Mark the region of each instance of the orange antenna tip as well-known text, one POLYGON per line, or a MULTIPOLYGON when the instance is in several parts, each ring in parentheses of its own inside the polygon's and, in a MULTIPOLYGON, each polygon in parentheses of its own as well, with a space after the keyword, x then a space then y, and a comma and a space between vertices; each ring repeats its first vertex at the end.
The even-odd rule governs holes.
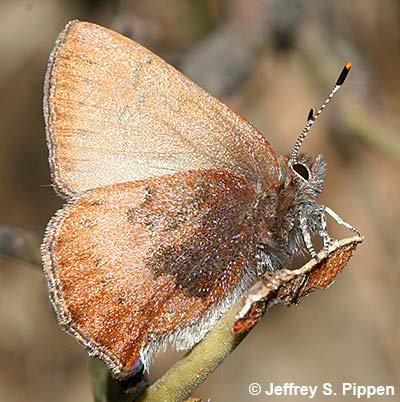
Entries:
POLYGON ((336 86, 341 86, 344 82, 352 66, 352 65, 349 61, 344 67, 340 74, 336 83, 336 86))

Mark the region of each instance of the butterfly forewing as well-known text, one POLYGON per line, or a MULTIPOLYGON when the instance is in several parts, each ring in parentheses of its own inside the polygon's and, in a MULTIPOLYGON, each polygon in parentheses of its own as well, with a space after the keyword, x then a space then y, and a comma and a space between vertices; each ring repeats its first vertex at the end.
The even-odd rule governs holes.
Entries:
POLYGON ((70 197, 85 190, 119 182, 127 182, 192 169, 227 168, 246 177, 254 185, 265 184, 274 180, 278 174, 276 157, 263 135, 242 118, 181 74, 157 56, 128 38, 93 24, 72 20, 61 34, 50 59, 45 88, 45 113, 51 165, 54 181, 58 191, 65 196, 70 197))

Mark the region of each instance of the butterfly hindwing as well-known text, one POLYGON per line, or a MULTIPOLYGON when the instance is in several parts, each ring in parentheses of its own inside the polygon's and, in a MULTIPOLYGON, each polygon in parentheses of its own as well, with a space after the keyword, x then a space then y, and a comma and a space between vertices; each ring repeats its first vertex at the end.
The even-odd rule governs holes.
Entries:
POLYGON ((100 355, 117 376, 127 376, 139 356, 148 362, 153 354, 170 342, 178 348, 186 349, 198 342, 249 285, 255 276, 255 247, 250 216, 256 197, 253 186, 244 178, 225 170, 190 171, 131 183, 119 184, 91 190, 71 202, 56 214, 48 227, 42 250, 45 270, 51 292, 51 298, 61 325, 85 345, 92 353, 100 355))

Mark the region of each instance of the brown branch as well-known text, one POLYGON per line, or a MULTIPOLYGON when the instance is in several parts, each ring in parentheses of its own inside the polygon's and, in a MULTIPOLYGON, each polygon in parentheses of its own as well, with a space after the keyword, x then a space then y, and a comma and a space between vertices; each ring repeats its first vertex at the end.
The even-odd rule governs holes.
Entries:
POLYGON ((219 98, 231 92, 244 77, 256 59, 255 55, 266 43, 269 39, 268 10, 270 8, 269 1, 263 0, 236 0, 231 3, 225 20, 196 47, 185 56, 179 66, 180 70, 195 82, 219 98))
POLYGON ((190 395, 226 358, 239 344, 249 332, 259 321, 268 308, 278 303, 293 304, 298 303, 300 298, 315 290, 327 288, 342 270, 357 247, 363 240, 359 235, 354 237, 335 242, 331 247, 328 254, 322 251, 318 254, 320 261, 311 260, 299 269, 291 271, 285 269, 274 273, 266 273, 260 279, 249 291, 244 300, 238 302, 219 322, 207 336, 165 374, 144 392, 137 402, 159 402, 164 401, 175 402, 182 401, 190 395))
POLYGON ((341 117, 345 126, 349 128, 352 135, 356 138, 372 148, 378 151, 400 165, 400 143, 397 133, 389 128, 389 124, 384 119, 373 117, 362 103, 358 104, 353 103, 341 109, 341 117))
POLYGON ((146 391, 137 401, 142 402, 181 401, 188 397, 227 357, 239 344, 249 332, 234 334, 232 330, 237 315, 242 307, 242 303, 238 303, 224 316, 208 335, 183 358, 179 361, 151 386, 146 391))
MULTIPOLYGON (((370 113, 371 106, 367 104, 361 95, 353 94, 352 99, 346 100, 346 107, 339 107, 335 117, 335 125, 342 127, 343 131, 347 132, 355 139, 381 153, 386 157, 397 163, 400 163, 400 143, 397 132, 392 128, 393 124, 383 116, 376 113, 370 113)), ((298 51, 304 63, 304 69, 310 81, 321 87, 326 88, 331 84, 332 75, 328 68, 338 64, 331 52, 326 52, 326 46, 318 42, 312 43, 307 42, 300 46, 298 51), (315 60, 324 60, 324 63, 315 63, 315 60)), ((369 84, 367 78, 358 73, 359 81, 363 81, 363 88, 367 88, 369 84)))
POLYGON ((88 363, 89 369, 92 385, 93 393, 95 402, 132 402, 133 398, 132 395, 127 394, 121 389, 116 381, 111 375, 110 371, 102 361, 96 358, 88 357, 88 363))
MULTIPOLYGON (((231 309, 202 341, 198 344, 183 358, 179 361, 165 374, 146 390, 144 394, 137 399, 138 402, 163 401, 173 402, 182 401, 190 395, 227 357, 238 345, 248 333, 248 331, 237 334, 232 332, 236 317, 243 305, 239 303, 231 309)), ((132 401, 132 396, 123 392, 116 381, 112 377, 107 367, 100 360, 93 358, 89 358, 89 364, 95 398, 95 402, 125 402, 132 401)))
POLYGON ((7 257, 19 259, 28 262, 36 264, 41 264, 40 249, 40 241, 35 235, 28 231, 22 229, 14 228, 4 225, 0 225, 0 254, 7 257))

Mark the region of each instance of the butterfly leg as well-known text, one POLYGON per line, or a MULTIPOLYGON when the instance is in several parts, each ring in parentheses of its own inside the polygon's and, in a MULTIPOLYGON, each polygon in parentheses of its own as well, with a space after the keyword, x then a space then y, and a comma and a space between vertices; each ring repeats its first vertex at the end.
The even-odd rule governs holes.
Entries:
POLYGON ((309 226, 308 221, 305 210, 303 210, 300 214, 300 226, 305 244, 307 249, 312 257, 318 262, 319 262, 319 258, 316 252, 312 243, 310 229, 309 231, 309 226))
POLYGON ((258 252, 256 256, 257 262, 257 272, 258 276, 260 276, 267 272, 272 272, 276 271, 276 267, 275 267, 271 258, 266 248, 263 244, 258 244, 257 249, 258 247, 258 252))
POLYGON ((343 220, 338 214, 328 207, 326 206, 324 206, 324 208, 325 212, 329 214, 337 223, 346 227, 346 228, 360 236, 361 236, 360 232, 350 224, 343 220))
POLYGON ((323 245, 325 253, 328 254, 330 246, 333 244, 334 239, 328 234, 327 227, 327 222, 325 214, 326 208, 325 206, 321 206, 320 216, 321 224, 321 228, 319 231, 319 233, 323 240, 323 245))

